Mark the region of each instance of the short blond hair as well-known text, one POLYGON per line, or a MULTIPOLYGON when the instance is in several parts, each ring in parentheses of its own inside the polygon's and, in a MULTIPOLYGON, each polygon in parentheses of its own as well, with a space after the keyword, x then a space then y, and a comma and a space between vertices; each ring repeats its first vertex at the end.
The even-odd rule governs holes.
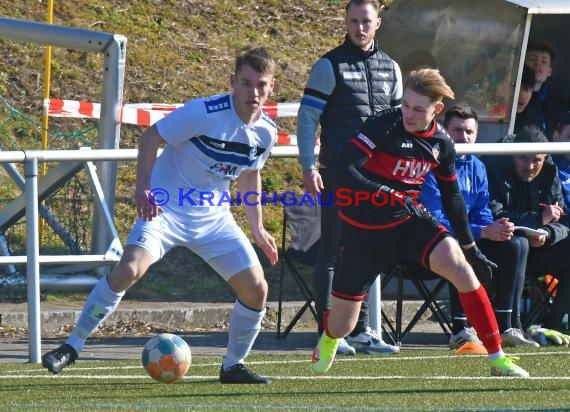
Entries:
POLYGON ((262 47, 247 46, 239 50, 239 51, 236 57, 234 73, 238 74, 244 65, 248 65, 256 71, 256 72, 266 74, 274 74, 276 69, 276 63, 266 48, 262 47))
POLYGON ((358 6, 370 4, 378 13, 381 8, 381 6, 379 0, 351 0, 346 4, 345 9, 348 14, 348 11, 352 5, 358 6))
POLYGON ((454 92, 441 74, 438 69, 424 68, 417 70, 411 72, 406 80, 404 88, 409 88, 422 95, 429 97, 432 102, 440 101, 444 98, 453 99, 455 98, 454 92))

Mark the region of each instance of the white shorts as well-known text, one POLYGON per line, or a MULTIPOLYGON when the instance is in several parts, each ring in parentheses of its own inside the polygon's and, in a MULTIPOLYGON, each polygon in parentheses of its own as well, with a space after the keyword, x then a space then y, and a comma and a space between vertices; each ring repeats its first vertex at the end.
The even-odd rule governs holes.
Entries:
POLYGON ((126 244, 140 247, 148 251, 152 256, 154 262, 158 261, 172 248, 178 246, 185 246, 202 258, 227 281, 235 274, 248 268, 260 265, 259 259, 251 243, 230 213, 221 214, 216 220, 199 226, 190 222, 180 222, 167 213, 160 213, 151 221, 145 221, 138 217, 127 238, 126 244))

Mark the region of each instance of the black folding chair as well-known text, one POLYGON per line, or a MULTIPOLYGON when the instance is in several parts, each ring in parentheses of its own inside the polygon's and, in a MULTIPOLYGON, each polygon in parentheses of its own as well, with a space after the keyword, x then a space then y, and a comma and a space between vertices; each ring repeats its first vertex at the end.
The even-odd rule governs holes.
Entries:
POLYGON ((381 289, 385 291, 390 281, 397 281, 396 300, 396 307, 395 320, 389 318, 382 309, 381 315, 383 320, 382 327, 394 344, 400 345, 426 312, 429 309, 433 317, 439 324, 448 339, 451 335, 452 327, 451 321, 448 315, 437 300, 439 294, 446 285, 448 281, 434 274, 432 278, 426 274, 420 280, 410 274, 409 270, 406 266, 398 264, 387 273, 382 275, 381 289), (402 328, 403 300, 405 299, 404 286, 404 280, 409 280, 416 290, 423 302, 403 331, 402 328), (436 281, 434 286, 429 284, 430 279, 436 281))
POLYGON ((320 236, 320 207, 304 202, 302 205, 283 206, 283 224, 282 233, 280 277, 277 328, 277 339, 284 339, 307 310, 311 312, 317 322, 317 314, 313 304, 314 300, 312 291, 303 278, 299 270, 294 264, 299 263, 313 267, 317 255, 320 236), (283 296, 284 282, 286 269, 291 275, 304 298, 304 303, 282 332, 283 302, 283 296), (288 231, 290 240, 287 247, 288 231))
POLYGON ((537 323, 543 323, 543 320, 547 319, 552 305, 557 287, 557 280, 553 275, 548 278, 542 277, 537 278, 533 277, 530 278, 527 285, 527 294, 530 305, 523 305, 523 327, 525 331, 531 325, 537 323))

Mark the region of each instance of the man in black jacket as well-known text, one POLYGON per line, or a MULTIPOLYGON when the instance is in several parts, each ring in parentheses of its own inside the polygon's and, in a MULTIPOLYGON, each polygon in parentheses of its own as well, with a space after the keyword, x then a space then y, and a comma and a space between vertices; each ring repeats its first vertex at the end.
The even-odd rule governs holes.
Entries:
MULTIPOLYGON (((527 275, 538 277, 551 273, 559 280, 557 294, 551 309, 551 314, 545 326, 565 333, 569 333, 563 326, 562 321, 564 314, 570 312, 570 261, 568 257, 570 253, 570 221, 566 215, 566 207, 556 166, 549 161, 547 154, 519 154, 505 157, 490 157, 485 160, 489 179, 490 205, 495 219, 506 217, 516 225, 545 230, 545 235, 529 237, 530 249, 527 264, 527 275)), ((537 128, 533 126, 524 128, 510 140, 521 143, 526 142, 535 143, 548 142, 546 136, 537 128)))
MULTIPOLYGON (((316 311, 319 317, 319 334, 323 331, 322 317, 330 303, 330 293, 334 270, 333 269, 340 239, 340 223, 337 204, 332 199, 337 190, 342 187, 344 149, 347 143, 370 115, 377 114, 383 110, 401 105, 402 89, 402 76, 398 64, 379 48, 375 36, 382 23, 379 15, 380 5, 379 0, 352 0, 347 3, 345 21, 347 34, 344 42, 320 58, 313 66, 303 94, 297 119, 297 134, 299 150, 299 159, 303 172, 304 189, 313 195, 320 195, 328 205, 321 208, 321 241, 314 269, 313 288, 316 311), (319 124, 321 128, 319 161, 318 168, 315 156, 315 138, 319 124)), ((384 342, 379 334, 369 327, 368 304, 365 299, 356 328, 347 338, 348 343, 343 339, 338 348, 338 354, 355 354, 355 349, 362 353, 373 354, 389 354, 398 352, 400 348, 384 342)))

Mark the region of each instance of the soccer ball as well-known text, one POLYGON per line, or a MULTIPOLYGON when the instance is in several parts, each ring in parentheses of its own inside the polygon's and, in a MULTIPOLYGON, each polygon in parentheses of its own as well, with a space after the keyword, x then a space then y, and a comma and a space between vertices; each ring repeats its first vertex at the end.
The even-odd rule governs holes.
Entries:
POLYGON ((176 335, 168 333, 162 333, 148 340, 145 345, 142 354, 142 364, 149 376, 158 381, 164 383, 172 383, 177 381, 184 377, 190 367, 191 361, 191 351, 189 345, 180 337, 176 335))

